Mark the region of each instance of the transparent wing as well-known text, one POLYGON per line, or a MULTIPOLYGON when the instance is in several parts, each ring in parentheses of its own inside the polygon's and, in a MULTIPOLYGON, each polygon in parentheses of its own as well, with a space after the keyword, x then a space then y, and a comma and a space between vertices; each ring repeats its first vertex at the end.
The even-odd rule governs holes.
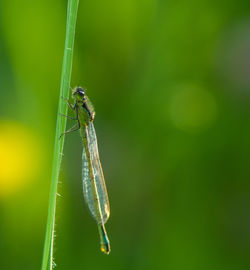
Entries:
POLYGON ((90 165, 86 155, 86 151, 87 150, 83 149, 82 162, 82 169, 83 191, 85 200, 87 204, 92 215, 97 222, 98 223, 106 223, 109 217, 110 211, 108 196, 102 169, 99 157, 96 134, 95 131, 94 126, 92 122, 90 122, 86 132, 87 136, 87 144, 90 154, 90 165), (92 167, 96 190, 99 200, 99 208, 95 209, 94 199, 94 195, 95 190, 92 189, 90 173, 89 170, 90 166, 92 167), (96 211, 101 211, 97 216, 96 211))

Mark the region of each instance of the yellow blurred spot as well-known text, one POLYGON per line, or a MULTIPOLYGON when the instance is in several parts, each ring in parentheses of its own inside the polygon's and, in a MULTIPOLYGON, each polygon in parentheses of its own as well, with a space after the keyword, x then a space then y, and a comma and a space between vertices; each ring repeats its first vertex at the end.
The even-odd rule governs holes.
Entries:
POLYGON ((178 128, 182 130, 189 131, 201 131, 208 127, 215 121, 217 108, 215 99, 211 92, 207 91, 196 85, 182 85, 176 88, 170 101, 170 107, 169 105, 170 113, 170 117, 174 125, 178 128))
POLYGON ((0 197, 6 196, 11 194, 19 190, 29 182, 36 174, 38 170, 40 161, 41 151, 39 151, 40 147, 38 147, 37 139, 30 129, 18 123, 14 122, 9 122, 5 121, 0 123, 0 197))

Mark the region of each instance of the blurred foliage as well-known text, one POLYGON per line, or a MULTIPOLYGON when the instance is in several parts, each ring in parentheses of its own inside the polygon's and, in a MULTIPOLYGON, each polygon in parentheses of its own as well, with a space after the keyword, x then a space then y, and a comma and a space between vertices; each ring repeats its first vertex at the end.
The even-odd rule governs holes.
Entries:
MULTIPOLYGON (((55 254, 56 269, 185 269, 244 270, 250 268, 250 165, 250 136, 250 81, 249 77, 250 57, 250 6, 249 1, 169 1, 156 0, 96 1, 80 1, 74 56, 72 87, 79 85, 85 87, 96 108, 96 126, 102 163, 109 193, 111 206, 111 217, 106 226, 111 242, 111 254, 107 257, 100 253, 97 229, 84 204, 81 182, 81 143, 79 134, 67 135, 58 194, 55 254)), ((1 0, 0 5, 0 221, 0 269, 40 269, 46 221, 60 75, 63 51, 66 9, 66 1, 14 1, 1 0)))

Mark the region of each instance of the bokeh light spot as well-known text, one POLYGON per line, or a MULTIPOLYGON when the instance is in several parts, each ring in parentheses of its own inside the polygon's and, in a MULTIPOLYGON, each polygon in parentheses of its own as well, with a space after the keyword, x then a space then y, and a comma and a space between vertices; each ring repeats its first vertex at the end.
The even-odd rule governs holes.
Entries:
POLYGON ((0 121, 0 197, 12 194, 17 191, 30 182, 30 180, 38 173, 39 164, 41 161, 41 148, 38 144, 36 137, 31 130, 21 124, 15 122, 5 121, 0 121))
POLYGON ((217 111, 215 98, 210 92, 196 85, 186 84, 188 85, 181 85, 175 88, 172 95, 169 106, 171 120, 176 127, 182 130, 198 132, 203 130, 209 127, 214 121, 216 117, 216 111, 217 111))

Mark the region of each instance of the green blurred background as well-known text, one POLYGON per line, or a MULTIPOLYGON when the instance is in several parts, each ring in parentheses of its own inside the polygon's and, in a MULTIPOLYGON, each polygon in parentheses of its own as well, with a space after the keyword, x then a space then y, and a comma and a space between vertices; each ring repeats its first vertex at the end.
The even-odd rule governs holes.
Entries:
MULTIPOLYGON (((78 133, 67 135, 60 178, 56 225, 55 260, 58 269, 112 269, 227 270, 250 270, 250 120, 250 1, 195 0, 191 1, 146 0, 100 1, 80 1, 76 35, 71 87, 80 85, 86 88, 96 110, 95 125, 99 144, 99 148, 111 204, 111 215, 106 227, 111 241, 111 253, 108 257, 100 253, 97 228, 84 203, 81 180, 81 141, 78 133)), ((64 41, 67 1, 1 0, 0 5, 0 250, 0 270, 40 269, 46 223, 56 119, 64 41)))

